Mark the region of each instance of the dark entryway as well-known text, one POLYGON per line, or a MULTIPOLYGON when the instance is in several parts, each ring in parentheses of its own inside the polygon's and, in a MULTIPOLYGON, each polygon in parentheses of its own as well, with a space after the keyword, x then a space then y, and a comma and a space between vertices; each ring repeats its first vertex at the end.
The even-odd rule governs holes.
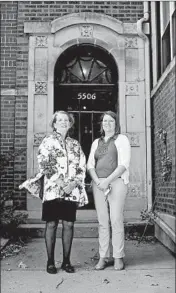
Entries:
MULTIPOLYGON (((59 110, 64 110, 73 114, 75 118, 75 126, 73 135, 81 144, 87 159, 89 154, 91 145, 94 139, 100 136, 100 120, 101 114, 105 111, 110 110, 118 112, 118 74, 116 65, 112 56, 108 52, 101 48, 93 45, 83 44, 84 45, 74 46, 66 50, 58 59, 55 66, 54 75, 54 111, 59 110)), ((91 208, 90 209, 94 208, 94 204, 90 184, 90 178, 87 173, 86 182, 86 186, 89 197, 90 204, 85 209, 91 208)))

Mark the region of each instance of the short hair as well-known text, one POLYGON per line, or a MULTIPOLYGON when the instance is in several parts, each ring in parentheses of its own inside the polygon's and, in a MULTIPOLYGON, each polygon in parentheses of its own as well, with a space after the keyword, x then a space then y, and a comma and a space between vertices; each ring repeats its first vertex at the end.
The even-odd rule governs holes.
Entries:
POLYGON ((53 115, 51 120, 50 125, 54 131, 55 129, 54 125, 56 122, 58 113, 59 114, 63 114, 67 115, 68 118, 70 123, 70 128, 68 132, 69 132, 69 135, 71 130, 72 132, 73 126, 75 122, 74 116, 72 114, 62 110, 58 110, 60 111, 56 111, 53 115))
POLYGON ((104 131, 102 126, 102 122, 105 115, 108 115, 112 117, 115 121, 115 134, 119 134, 120 132, 119 118, 118 114, 112 111, 107 111, 103 113, 100 118, 100 122, 101 126, 100 127, 100 131, 101 135, 105 136, 104 135, 104 131))

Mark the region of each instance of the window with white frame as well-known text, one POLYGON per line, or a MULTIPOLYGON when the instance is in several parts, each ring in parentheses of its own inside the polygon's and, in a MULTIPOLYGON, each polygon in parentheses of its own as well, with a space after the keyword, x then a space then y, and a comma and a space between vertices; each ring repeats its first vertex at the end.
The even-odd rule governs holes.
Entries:
POLYGON ((175 45, 176 39, 176 1, 161 1, 155 2, 153 1, 151 5, 151 25, 152 39, 153 57, 152 55, 153 63, 153 81, 155 85, 160 77, 163 73, 168 65, 172 60, 176 54, 176 43, 175 45))
MULTIPOLYGON (((172 29, 173 35, 172 48, 173 56, 175 56, 176 54, 176 9, 175 9, 172 15, 172 29)), ((176 6, 176 3, 175 4, 176 6)))
POLYGON ((161 69, 163 73, 164 71, 171 60, 171 35, 170 16, 170 2, 165 2, 165 1, 160 3, 161 7, 161 11, 160 9, 161 15, 161 32, 160 30, 161 36, 161 56, 162 58, 161 69))

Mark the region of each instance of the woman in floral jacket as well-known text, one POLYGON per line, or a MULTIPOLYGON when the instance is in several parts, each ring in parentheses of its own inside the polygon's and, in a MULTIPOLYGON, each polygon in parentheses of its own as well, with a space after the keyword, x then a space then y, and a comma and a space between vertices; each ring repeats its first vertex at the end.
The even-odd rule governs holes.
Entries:
POLYGON ((56 238, 56 233, 59 220, 62 220, 62 224, 63 228, 62 233, 63 255, 63 262, 61 268, 69 273, 74 272, 74 268, 70 262, 70 255, 73 237, 74 222, 76 219, 76 209, 87 204, 88 200, 84 184, 86 168, 86 163, 85 156, 78 141, 69 137, 68 132, 74 123, 74 119, 72 115, 64 111, 58 111, 54 113, 51 125, 53 129, 53 133, 43 139, 42 143, 39 147, 37 159, 38 159, 39 171, 35 178, 30 179, 24 182, 19 188, 25 188, 33 195, 37 197, 41 197, 43 202, 42 209, 42 220, 46 221, 45 238, 47 253, 48 257, 47 268, 47 273, 55 273, 57 272, 54 261, 54 254, 56 238), (41 181, 44 184, 41 186, 41 181), (42 189, 42 196, 41 193, 41 187, 42 189))

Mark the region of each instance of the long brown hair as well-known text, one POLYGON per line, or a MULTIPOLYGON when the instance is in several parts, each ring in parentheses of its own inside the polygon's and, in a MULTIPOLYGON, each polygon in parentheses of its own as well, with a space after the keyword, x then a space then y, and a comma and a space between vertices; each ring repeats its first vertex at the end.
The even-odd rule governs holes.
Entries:
POLYGON ((101 123, 100 131, 101 135, 105 136, 103 135, 105 135, 102 125, 102 122, 105 115, 108 115, 112 117, 115 121, 115 134, 119 134, 120 132, 119 118, 118 114, 114 113, 116 112, 111 111, 107 111, 103 113, 100 118, 100 125, 101 123))

